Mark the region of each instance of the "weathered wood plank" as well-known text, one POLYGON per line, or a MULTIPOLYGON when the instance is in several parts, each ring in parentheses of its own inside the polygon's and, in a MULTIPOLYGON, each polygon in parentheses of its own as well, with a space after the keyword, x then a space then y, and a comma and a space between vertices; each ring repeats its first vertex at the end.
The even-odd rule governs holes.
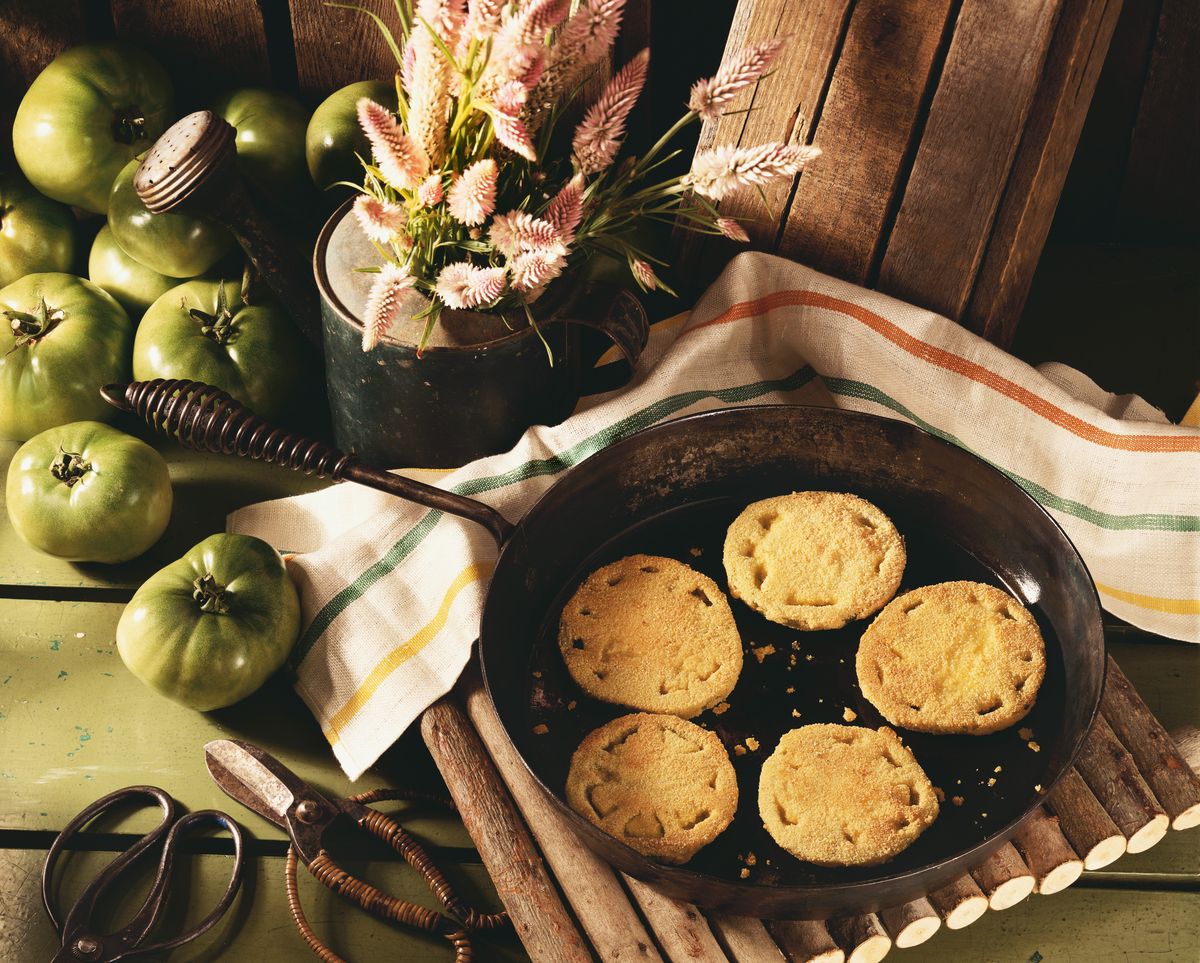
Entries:
POLYGON ((869 283, 905 169, 947 19, 954 5, 950 0, 869 0, 855 5, 813 140, 824 153, 808 165, 799 181, 785 222, 779 253, 846 280, 869 283))
MULTIPOLYGON (((115 648, 114 633, 121 604, 5 600, 0 631, 0 779, 0 829, 58 830, 90 801, 117 788, 147 782, 162 786, 189 809, 218 808, 232 812, 257 838, 282 839, 282 830, 228 800, 207 775, 202 749, 207 740, 224 737, 244 738, 264 747, 321 789, 343 795, 380 785, 441 791, 441 780, 415 732, 406 736, 356 785, 345 778, 310 713, 281 674, 236 707, 202 714, 176 704, 143 685, 125 669, 115 648)), ((403 819, 420 836, 439 845, 472 846, 456 816, 425 803, 411 808, 413 820, 403 819)))
POLYGON ((271 66, 261 7, 255 0, 210 0, 202 4, 189 0, 110 0, 114 23, 118 36, 142 47, 154 56, 171 72, 182 100, 205 97, 222 90, 249 85, 268 86, 271 82, 271 66))
MULTIPOLYGON (((244 886, 229 913, 211 933, 173 955, 179 959, 244 961, 313 959, 291 920, 284 891, 284 858, 262 857, 247 862, 244 886)), ((407 963, 444 963, 452 957, 444 938, 379 921, 323 887, 301 870, 298 877, 302 903, 312 928, 334 951, 352 961, 403 960, 407 963)), ((44 852, 38 850, 0 849, 0 902, 4 907, 4 926, 0 928, 0 960, 49 960, 59 948, 59 940, 41 908, 39 881, 44 852)), ((202 917, 215 904, 226 885, 231 866, 228 855, 181 855, 177 861, 176 895, 158 932, 171 936, 202 917)), ((346 869, 401 898, 435 909, 437 904, 419 877, 397 858, 374 861, 340 859, 346 869)), ((443 869, 466 900, 485 909, 499 908, 493 888, 480 864, 443 864, 443 869)), ((78 852, 61 860, 61 875, 68 900, 113 857, 109 852, 78 852)), ((510 963, 528 959, 510 929, 472 937, 477 960, 510 963)), ((130 920, 145 892, 137 886, 123 890, 123 899, 113 908, 113 921, 130 920)))
POLYGON ((959 13, 945 63, 882 262, 878 282, 880 290, 959 320, 963 315, 1037 87, 1056 19, 1063 1, 1030 4, 1020 0, 965 0, 959 13))
POLYGON ((1121 0, 1067 0, 1052 39, 1045 67, 980 268, 965 319, 969 325, 989 339, 1006 347, 1012 341, 1049 231, 1122 5, 1121 0))
MULTIPOLYGON (((289 0, 298 84, 303 93, 322 96, 347 84, 366 79, 390 79, 397 70, 395 59, 383 36, 371 19, 359 12, 331 7, 322 0, 289 0)), ((381 17, 392 31, 398 44, 403 42, 393 0, 357 0, 357 4, 381 17)))
MULTIPOLYGON (((329 482, 255 462, 188 451, 164 439, 153 441, 169 463, 175 499, 171 522, 163 538, 142 557, 120 565, 77 565, 48 556, 26 545, 13 530, 6 511, 0 512, 0 587, 10 594, 20 595, 22 585, 52 594, 55 587, 132 590, 154 571, 176 558, 204 537, 225 530, 225 516, 234 509, 259 501, 302 493, 326 486, 329 482)), ((0 479, 4 476, 18 443, 0 440, 0 479)), ((0 484, 0 506, 4 505, 4 491, 0 484)), ((286 551, 290 546, 275 546, 286 551)))
POLYGON ((1136 119, 1119 206, 1120 219, 1124 234, 1160 243, 1165 237, 1196 241, 1200 219, 1200 191, 1195 174, 1200 154, 1200 6, 1193 0, 1163 0, 1153 49, 1136 119))

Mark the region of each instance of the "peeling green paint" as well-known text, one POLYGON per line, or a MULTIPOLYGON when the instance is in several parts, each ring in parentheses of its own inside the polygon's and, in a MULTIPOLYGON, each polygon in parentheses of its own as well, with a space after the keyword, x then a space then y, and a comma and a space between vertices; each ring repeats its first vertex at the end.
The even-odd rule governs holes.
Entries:
POLYGON ((51 651, 60 651, 62 639, 56 638, 51 640, 50 647, 51 651))

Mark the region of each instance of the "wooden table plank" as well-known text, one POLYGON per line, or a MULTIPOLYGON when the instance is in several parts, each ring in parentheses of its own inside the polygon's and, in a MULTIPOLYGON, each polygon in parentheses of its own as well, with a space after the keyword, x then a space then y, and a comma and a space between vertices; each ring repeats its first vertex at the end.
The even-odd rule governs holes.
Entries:
MULTIPOLYGON (((147 782, 161 786, 188 808, 224 808, 260 838, 282 840, 282 830, 228 800, 208 777, 201 749, 210 738, 241 737, 263 746, 321 789, 343 795, 380 785, 440 790, 441 780, 415 732, 407 735, 357 784, 351 784, 341 771, 311 715, 281 674, 241 704, 205 715, 174 703, 144 686, 126 670, 115 649, 114 632, 121 604, 8 600, 0 633, 0 742, 5 750, 0 760, 0 829, 58 830, 91 800, 122 786, 147 782)), ((432 807, 419 807, 420 816, 407 823, 421 838, 437 845, 471 847, 470 840, 456 818, 432 807)))
MULTIPOLYGON (((24 595, 17 587, 28 586, 53 596, 52 588, 123 590, 132 591, 154 571, 177 558, 204 537, 224 530, 226 514, 250 503, 312 491, 330 484, 326 481, 255 462, 192 452, 164 439, 155 443, 168 462, 176 498, 170 524, 162 539, 141 558, 119 565, 77 565, 40 553, 24 543, 11 528, 6 511, 0 513, 0 590, 10 597, 24 595)), ((0 440, 0 478, 4 477, 19 443, 0 440)), ((4 501, 4 486, 0 484, 0 506, 4 501)), ((285 551, 289 546, 275 546, 285 551)))
MULTIPOLYGON (((313 959, 291 921, 284 892, 284 860, 280 857, 261 857, 247 861, 245 886, 231 910, 212 933, 171 956, 180 960, 267 961, 313 959)), ((452 956, 444 939, 378 921, 329 892, 301 870, 299 882, 302 902, 313 931, 335 951, 351 961, 403 960, 407 963, 447 963, 452 956)), ((44 854, 41 850, 0 850, 0 906, 4 907, 0 936, 0 960, 50 960, 60 943, 42 910, 38 883, 44 854)), ((186 894, 186 921, 198 920, 223 892, 230 869, 229 857, 214 855, 187 855, 179 857, 178 902, 171 905, 162 933, 178 933, 186 894)), ((397 860, 340 860, 348 871, 359 874, 395 895, 432 908, 437 906, 417 874, 397 860)), ((467 901, 489 911, 500 907, 481 864, 441 864, 445 872, 467 901)), ((79 852, 63 858, 60 877, 66 884, 67 900, 111 858, 110 852, 79 852)), ((528 959, 510 931, 475 938, 476 959, 508 963, 528 959)), ((127 919, 145 891, 136 887, 116 909, 113 920, 127 919)))

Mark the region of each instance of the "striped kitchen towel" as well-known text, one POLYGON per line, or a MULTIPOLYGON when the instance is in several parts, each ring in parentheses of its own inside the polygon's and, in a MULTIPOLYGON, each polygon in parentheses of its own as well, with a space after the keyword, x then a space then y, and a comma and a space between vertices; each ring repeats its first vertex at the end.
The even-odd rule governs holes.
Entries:
MULTIPOLYGON (((988 460, 1046 506, 1080 548, 1108 610, 1138 626, 1176 639, 1200 640, 1200 429, 1175 426, 1139 399, 1115 398, 1062 365, 1040 372, 942 317, 773 256, 745 253, 732 262, 690 313, 656 325, 636 378, 621 391, 588 398, 565 424, 530 429, 512 451, 442 474, 412 473, 454 491, 487 501, 515 522, 562 472, 619 438, 663 420, 723 406, 762 403, 826 404, 907 420, 988 460)), ((295 653, 297 685, 351 778, 362 774, 429 704, 451 688, 469 656, 495 551, 490 537, 472 524, 346 483, 309 495, 251 506, 230 516, 230 527, 298 553, 288 563, 302 594, 305 629, 295 653)))

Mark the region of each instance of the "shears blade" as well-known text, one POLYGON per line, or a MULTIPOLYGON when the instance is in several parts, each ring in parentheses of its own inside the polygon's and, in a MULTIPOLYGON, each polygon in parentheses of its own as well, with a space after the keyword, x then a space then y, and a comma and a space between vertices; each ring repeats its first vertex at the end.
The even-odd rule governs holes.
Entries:
POLYGON ((243 805, 284 829, 288 829, 288 813, 296 798, 295 788, 300 788, 304 785, 288 770, 267 754, 248 744, 237 740, 219 739, 205 744, 206 765, 216 784, 229 796, 243 805))

